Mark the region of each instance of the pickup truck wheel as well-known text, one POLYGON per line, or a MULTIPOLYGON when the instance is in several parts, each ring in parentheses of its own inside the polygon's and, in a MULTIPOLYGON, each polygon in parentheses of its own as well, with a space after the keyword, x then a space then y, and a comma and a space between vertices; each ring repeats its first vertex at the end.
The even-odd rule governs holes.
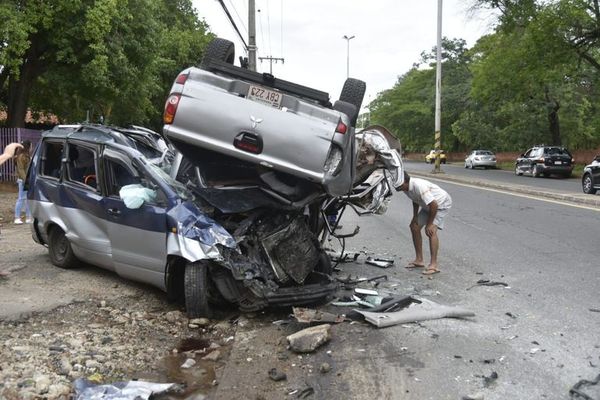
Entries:
POLYGON ((205 50, 204 55, 202 60, 202 64, 203 64, 210 59, 216 59, 233 65, 235 58, 235 48, 233 43, 225 39, 219 38, 215 38, 210 42, 205 50))
POLYGON ((198 318, 203 317, 208 318, 212 318, 212 309, 209 303, 209 286, 208 264, 204 260, 191 263, 187 263, 185 267, 184 278, 185 305, 187 314, 189 318, 198 318))
MULTIPOLYGON (((341 92, 339 100, 352 104, 357 108, 357 115, 360 111, 366 89, 366 83, 360 80, 352 78, 348 78, 345 82, 341 92)), ((354 118, 353 125, 354 125, 356 121, 354 118)))
POLYGON ((76 267, 78 261, 72 250, 70 243, 63 230, 57 226, 55 226, 50 230, 48 241, 49 255, 52 263, 56 266, 61 268, 68 269, 76 267))

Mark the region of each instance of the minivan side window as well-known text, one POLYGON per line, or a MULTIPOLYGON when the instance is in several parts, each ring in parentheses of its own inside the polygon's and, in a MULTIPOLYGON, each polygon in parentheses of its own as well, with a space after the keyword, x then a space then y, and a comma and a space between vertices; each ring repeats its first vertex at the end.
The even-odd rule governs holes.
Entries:
POLYGON ((107 195, 119 197, 119 192, 122 187, 127 185, 140 183, 140 179, 127 166, 116 160, 105 158, 104 163, 107 180, 107 195))
POLYGON ((62 161, 64 144, 60 142, 45 141, 43 144, 42 155, 42 160, 40 168, 41 175, 56 178, 60 178, 62 173, 62 161))
POLYGON ((94 190, 98 189, 97 188, 96 154, 92 149, 76 144, 70 143, 68 147, 67 167, 68 175, 68 179, 72 182, 83 185, 88 188, 94 190))

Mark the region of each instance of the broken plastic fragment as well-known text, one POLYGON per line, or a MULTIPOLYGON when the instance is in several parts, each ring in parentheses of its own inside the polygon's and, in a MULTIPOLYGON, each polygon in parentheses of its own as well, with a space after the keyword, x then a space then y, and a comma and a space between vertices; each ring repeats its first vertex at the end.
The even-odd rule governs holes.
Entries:
POLYGON ((393 266, 394 264, 394 260, 388 259, 384 259, 368 257, 365 262, 368 264, 376 266, 382 268, 388 268, 393 266))
POLYGON ((75 395, 75 400, 99 399, 108 400, 118 399, 121 400, 144 400, 148 399, 153 395, 163 393, 170 389, 175 385, 172 383, 163 384, 141 381, 115 382, 117 383, 97 385, 85 379, 80 378, 74 381, 75 395))

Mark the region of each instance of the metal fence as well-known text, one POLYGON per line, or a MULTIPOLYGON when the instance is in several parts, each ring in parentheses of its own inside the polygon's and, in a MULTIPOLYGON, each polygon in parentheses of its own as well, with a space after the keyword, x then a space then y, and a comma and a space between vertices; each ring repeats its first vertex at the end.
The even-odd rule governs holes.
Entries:
MULTIPOLYGON (((32 144, 31 150, 35 149, 36 145, 40 140, 42 131, 22 128, 0 128, 0 153, 3 152, 5 147, 9 144, 15 142, 19 143, 25 140, 29 140, 32 144)), ((16 173, 14 160, 10 160, 1 165, 0 166, 0 182, 16 182, 16 173)))

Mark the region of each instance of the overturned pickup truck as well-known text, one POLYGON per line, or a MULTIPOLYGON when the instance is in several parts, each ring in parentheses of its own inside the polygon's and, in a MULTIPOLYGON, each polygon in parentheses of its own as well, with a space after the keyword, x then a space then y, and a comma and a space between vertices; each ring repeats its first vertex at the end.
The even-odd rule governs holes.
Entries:
POLYGON ((197 275, 198 288, 185 288, 187 313, 204 316, 210 310, 211 292, 248 311, 271 305, 300 304, 326 298, 336 288, 331 278, 331 262, 322 247, 328 235, 337 236, 336 227, 347 205, 359 214, 384 212, 394 188, 402 184, 403 178, 400 145, 384 127, 372 126, 356 134, 355 126, 366 88, 365 82, 354 79, 346 80, 339 99, 332 106, 327 93, 234 66, 234 44, 222 39, 215 39, 208 47, 200 66, 186 69, 176 78, 165 106, 163 134, 179 152, 172 169, 172 177, 183 183, 211 208, 211 215, 236 239, 236 249, 223 248, 218 257, 199 257, 205 261, 192 268, 186 268, 185 275, 197 275))

